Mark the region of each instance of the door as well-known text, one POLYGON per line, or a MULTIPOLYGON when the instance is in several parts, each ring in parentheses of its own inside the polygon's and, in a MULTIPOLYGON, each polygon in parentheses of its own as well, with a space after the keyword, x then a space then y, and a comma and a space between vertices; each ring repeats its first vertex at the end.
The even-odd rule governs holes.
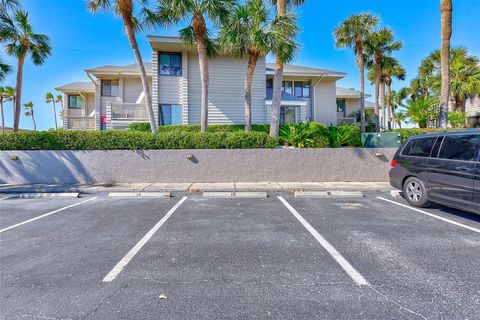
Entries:
POLYGON ((477 163, 478 147, 480 139, 480 135, 446 135, 443 140, 437 158, 433 157, 428 160, 427 167, 428 167, 427 174, 429 185, 429 195, 432 200, 461 207, 472 207, 474 198, 474 180, 477 168, 477 163))

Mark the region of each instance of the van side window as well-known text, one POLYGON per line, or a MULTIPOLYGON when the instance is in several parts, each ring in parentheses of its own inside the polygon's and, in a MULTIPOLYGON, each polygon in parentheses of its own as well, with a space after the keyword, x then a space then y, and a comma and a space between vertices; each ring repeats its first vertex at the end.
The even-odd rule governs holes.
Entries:
POLYGON ((430 157, 435 158, 437 158, 441 144, 442 144, 444 138, 445 137, 441 136, 439 137, 438 137, 434 146, 431 153, 430 157))
POLYGON ((435 137, 431 137, 427 138, 424 138, 412 139, 405 147, 402 152, 402 155, 409 156, 425 157, 429 157, 433 146, 437 138, 435 137))
POLYGON ((465 136, 461 135, 453 135, 451 136, 445 136, 443 144, 439 154, 439 158, 445 159, 467 161, 476 161, 478 153, 478 145, 480 141, 479 135, 469 135, 465 136))

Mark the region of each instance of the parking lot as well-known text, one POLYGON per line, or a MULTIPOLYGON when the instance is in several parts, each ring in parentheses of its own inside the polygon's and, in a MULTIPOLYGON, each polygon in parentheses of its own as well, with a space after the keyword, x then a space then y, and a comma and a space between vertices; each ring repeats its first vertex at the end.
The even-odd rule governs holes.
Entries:
POLYGON ((206 198, 201 193, 175 194, 173 198, 131 197, 110 197, 106 194, 85 195, 81 198, 0 199, 0 230, 1 314, 4 319, 480 319, 480 216, 442 207, 414 210, 386 192, 372 192, 361 196, 295 197, 293 193, 283 192, 261 197, 206 198))

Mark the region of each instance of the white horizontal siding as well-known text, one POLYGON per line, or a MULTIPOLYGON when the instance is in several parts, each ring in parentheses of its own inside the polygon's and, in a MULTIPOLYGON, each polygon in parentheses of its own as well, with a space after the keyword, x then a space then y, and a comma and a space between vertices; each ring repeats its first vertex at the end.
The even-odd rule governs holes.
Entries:
MULTIPOLYGON (((244 85, 247 63, 247 59, 238 59, 231 57, 222 56, 209 60, 209 123, 214 124, 230 124, 234 123, 239 124, 244 124, 244 85)), ((198 55, 189 55, 188 64, 188 88, 189 124, 198 124, 200 121, 200 110, 201 88, 198 55)), ((252 86, 252 123, 264 123, 266 120, 266 110, 264 101, 266 96, 265 75, 265 59, 263 57, 259 59, 254 75, 252 86)))
POLYGON ((480 115, 480 96, 477 95, 471 98, 467 98, 465 102, 465 111, 471 116, 480 115))
POLYGON ((124 89, 123 102, 130 103, 136 103, 138 98, 143 91, 143 88, 142 83, 140 77, 138 78, 128 78, 124 79, 124 89))
POLYGON ((334 124, 335 126, 337 122, 336 99, 336 81, 330 81, 326 82, 322 81, 317 83, 313 89, 314 99, 314 117, 313 121, 321 122, 327 125, 334 124))

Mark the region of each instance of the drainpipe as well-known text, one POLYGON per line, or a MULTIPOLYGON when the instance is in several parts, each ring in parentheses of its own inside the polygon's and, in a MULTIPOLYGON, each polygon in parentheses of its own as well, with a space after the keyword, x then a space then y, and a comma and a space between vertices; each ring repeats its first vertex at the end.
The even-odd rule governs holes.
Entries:
POLYGON ((314 106, 316 99, 315 88, 314 90, 315 85, 319 83, 325 76, 326 75, 322 75, 316 82, 312 84, 312 89, 313 95, 311 95, 313 101, 310 102, 310 121, 316 121, 314 111, 314 106))

